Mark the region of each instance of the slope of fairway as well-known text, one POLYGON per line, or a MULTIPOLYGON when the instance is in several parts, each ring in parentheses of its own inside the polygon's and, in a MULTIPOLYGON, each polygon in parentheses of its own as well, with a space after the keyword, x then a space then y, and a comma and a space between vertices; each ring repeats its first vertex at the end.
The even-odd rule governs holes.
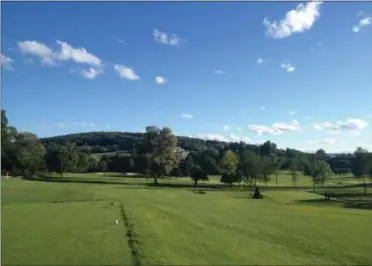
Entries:
POLYGON ((315 195, 304 192, 276 192, 268 193, 268 198, 263 200, 250 200, 245 193, 211 192, 204 195, 196 195, 189 191, 147 191, 142 193, 137 190, 137 196, 131 200, 126 201, 128 215, 132 217, 135 232, 140 243, 141 255, 144 264, 175 264, 184 265, 188 264, 199 265, 211 264, 216 265, 278 264, 282 265, 335 264, 367 264, 372 261, 371 248, 372 233, 369 229, 369 225, 372 220, 372 213, 368 211, 352 210, 345 209, 338 206, 334 208, 330 205, 322 207, 302 204, 298 204, 296 200, 305 199, 320 199, 315 195))
POLYGON ((109 264, 120 265, 130 265, 132 260, 126 237, 126 231, 120 215, 120 209, 116 206, 110 206, 109 202, 74 202, 72 203, 48 203, 7 205, 2 207, 2 264, 7 265, 105 265, 109 264), (112 224, 115 219, 122 221, 119 225, 112 224))
MULTIPOLYGON (((135 265, 128 242, 127 231, 129 227, 124 226, 121 210, 122 205, 129 220, 142 265, 250 265, 254 264, 269 265, 321 265, 370 264, 372 260, 371 246, 372 234, 370 227, 372 216, 371 210, 347 209, 340 202, 325 201, 324 197, 303 191, 264 191, 264 200, 254 200, 249 198, 249 192, 241 192, 209 190, 204 194, 196 194, 189 188, 150 187, 130 184, 140 182, 146 183, 146 180, 84 174, 84 175, 66 175, 67 183, 11 180, 2 180, 2 263, 6 265, 78 265, 88 264, 103 265, 135 265), (119 225, 111 224, 115 219, 119 219, 119 225), (110 205, 111 200, 117 202, 115 206, 110 205)), ((172 180, 172 183, 184 184, 186 180, 172 180)), ((161 180, 164 184, 169 180, 161 180)), ((360 193, 352 190, 355 195, 360 193)))

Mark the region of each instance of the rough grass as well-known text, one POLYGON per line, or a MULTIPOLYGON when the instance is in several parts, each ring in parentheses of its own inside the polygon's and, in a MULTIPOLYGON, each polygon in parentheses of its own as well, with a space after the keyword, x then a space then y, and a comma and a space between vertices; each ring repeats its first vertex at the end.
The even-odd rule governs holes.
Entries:
MULTIPOLYGON (((147 187, 145 178, 131 178, 112 175, 103 176, 95 174, 68 174, 65 178, 72 182, 63 183, 16 180, 2 180, 2 264, 7 265, 48 265, 93 264, 106 265, 110 264, 139 265, 132 254, 133 245, 128 244, 128 226, 124 225, 122 206, 129 222, 131 238, 135 244, 137 260, 144 265, 212 265, 250 265, 255 264, 270 265, 322 265, 369 264, 372 260, 371 246, 372 232, 369 225, 372 220, 372 211, 344 207, 341 202, 325 201, 324 197, 304 191, 263 191, 264 200, 254 200, 249 198, 249 192, 206 190, 206 194, 195 194, 190 187, 177 188, 147 187), (111 225, 115 219, 119 219, 119 226, 111 225), (111 201, 115 202, 114 206, 109 205, 111 201)), ((193 185, 189 179, 162 179, 160 183, 186 184, 193 185)), ((360 194, 360 188, 352 188, 355 194, 360 194)))

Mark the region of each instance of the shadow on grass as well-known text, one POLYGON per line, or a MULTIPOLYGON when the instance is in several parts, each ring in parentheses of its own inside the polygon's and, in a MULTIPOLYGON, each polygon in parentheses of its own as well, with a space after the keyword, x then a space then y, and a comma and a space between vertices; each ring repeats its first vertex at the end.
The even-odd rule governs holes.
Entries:
POLYGON ((127 182, 111 180, 101 180, 103 179, 98 180, 85 178, 71 178, 67 177, 63 178, 49 177, 45 177, 41 179, 28 179, 31 181, 47 182, 56 183, 65 183, 86 184, 97 184, 118 185, 125 185, 135 187, 142 186, 146 187, 146 183, 128 182, 127 182))
POLYGON ((339 206, 345 208, 361 209, 372 210, 372 198, 369 202, 369 200, 355 200, 351 201, 338 199, 334 199, 328 200, 321 198, 317 199, 314 199, 296 200, 295 203, 302 204, 309 204, 315 206, 339 206))

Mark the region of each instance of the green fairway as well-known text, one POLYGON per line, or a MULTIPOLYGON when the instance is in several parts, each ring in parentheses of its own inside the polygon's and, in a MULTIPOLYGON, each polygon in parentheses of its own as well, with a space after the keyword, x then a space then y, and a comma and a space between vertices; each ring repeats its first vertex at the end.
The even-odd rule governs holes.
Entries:
MULTIPOLYGON (((191 187, 148 187, 146 178, 122 178, 119 174, 103 176, 96 174, 69 174, 64 177, 68 182, 44 182, 13 179, 2 181, 2 265, 68 265, 72 264, 117 265, 136 265, 136 260, 132 253, 133 246, 128 244, 127 228, 121 210, 122 206, 129 221, 136 247, 139 251, 138 258, 143 265, 212 265, 231 265, 274 264, 288 265, 319 264, 323 265, 368 264, 372 261, 371 247, 372 231, 369 230, 372 219, 372 211, 349 208, 345 208, 341 202, 325 201, 324 197, 304 191, 263 191, 264 200, 254 200, 249 197, 249 192, 206 190, 206 194, 194 194, 191 187), (119 220, 119 225, 112 225, 115 219, 119 220)), ((160 180, 160 183, 191 185, 191 181, 185 178, 160 180)), ((362 190, 358 188, 349 190, 358 193, 362 190)))
POLYGON ((83 264, 87 265, 120 264, 131 264, 131 253, 126 241, 126 232, 118 207, 111 207, 109 202, 96 202, 48 203, 15 204, 3 206, 2 211, 2 264, 7 265, 23 264, 27 265, 48 264, 60 265, 83 264), (121 223, 115 226, 113 223, 117 218, 121 223))

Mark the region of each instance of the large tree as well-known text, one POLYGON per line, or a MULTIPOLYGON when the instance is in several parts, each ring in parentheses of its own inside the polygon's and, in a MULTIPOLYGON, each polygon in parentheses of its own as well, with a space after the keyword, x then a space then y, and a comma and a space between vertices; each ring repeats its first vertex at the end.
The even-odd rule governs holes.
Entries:
POLYGON ((206 172, 199 166, 196 165, 195 167, 194 165, 190 172, 190 176, 191 178, 194 182, 195 187, 199 186, 198 185, 198 181, 202 180, 206 181, 208 180, 208 176, 206 172))
POLYGON ((59 173, 63 179, 63 173, 68 171, 72 171, 76 170, 76 168, 79 162, 79 154, 76 148, 76 143, 69 144, 71 143, 66 143, 66 145, 59 145, 54 143, 47 147, 47 164, 49 171, 53 171, 59 173))
POLYGON ((28 178, 33 177, 36 173, 40 172, 44 172, 46 170, 45 161, 45 156, 46 152, 44 146, 41 144, 36 135, 28 132, 23 132, 16 135, 14 143, 16 155, 17 160, 15 164, 16 168, 20 170, 24 177, 28 178))
POLYGON ((367 186, 365 182, 365 178, 368 174, 369 173, 371 168, 372 168, 372 161, 370 156, 368 153, 368 151, 360 147, 358 147, 354 153, 354 156, 351 163, 351 171, 354 176, 359 179, 361 178, 363 182, 364 189, 364 193, 367 194, 367 186))
POLYGON ((239 160, 239 158, 237 154, 230 150, 226 150, 228 151, 225 151, 223 156, 219 164, 219 170, 222 174, 221 177, 220 182, 229 184, 232 186, 234 182, 239 182, 239 179, 237 173, 237 167, 239 160))
POLYGON ((329 165, 326 161, 317 159, 314 155, 309 161, 309 164, 306 169, 306 175, 308 175, 312 178, 313 188, 313 192, 315 192, 315 186, 317 183, 321 183, 323 188, 325 181, 330 178, 333 174, 333 173, 329 165))
POLYGON ((241 172, 245 179, 246 183, 252 184, 254 182, 255 186, 256 184, 258 179, 262 173, 262 169, 260 161, 260 156, 255 153, 251 151, 246 151, 241 157, 241 159, 238 165, 238 168, 241 172))
POLYGON ((161 176, 168 176, 173 169, 178 166, 180 159, 180 155, 176 148, 177 148, 177 138, 172 132, 170 128, 164 127, 163 129, 159 129, 153 126, 146 127, 146 132, 143 137, 141 144, 139 147, 139 153, 148 158, 149 160, 149 173, 154 179, 154 184, 158 184, 158 178, 161 176))
POLYGON ((290 162, 289 167, 291 178, 293 186, 296 186, 297 184, 297 161, 294 159, 293 158, 290 162))

